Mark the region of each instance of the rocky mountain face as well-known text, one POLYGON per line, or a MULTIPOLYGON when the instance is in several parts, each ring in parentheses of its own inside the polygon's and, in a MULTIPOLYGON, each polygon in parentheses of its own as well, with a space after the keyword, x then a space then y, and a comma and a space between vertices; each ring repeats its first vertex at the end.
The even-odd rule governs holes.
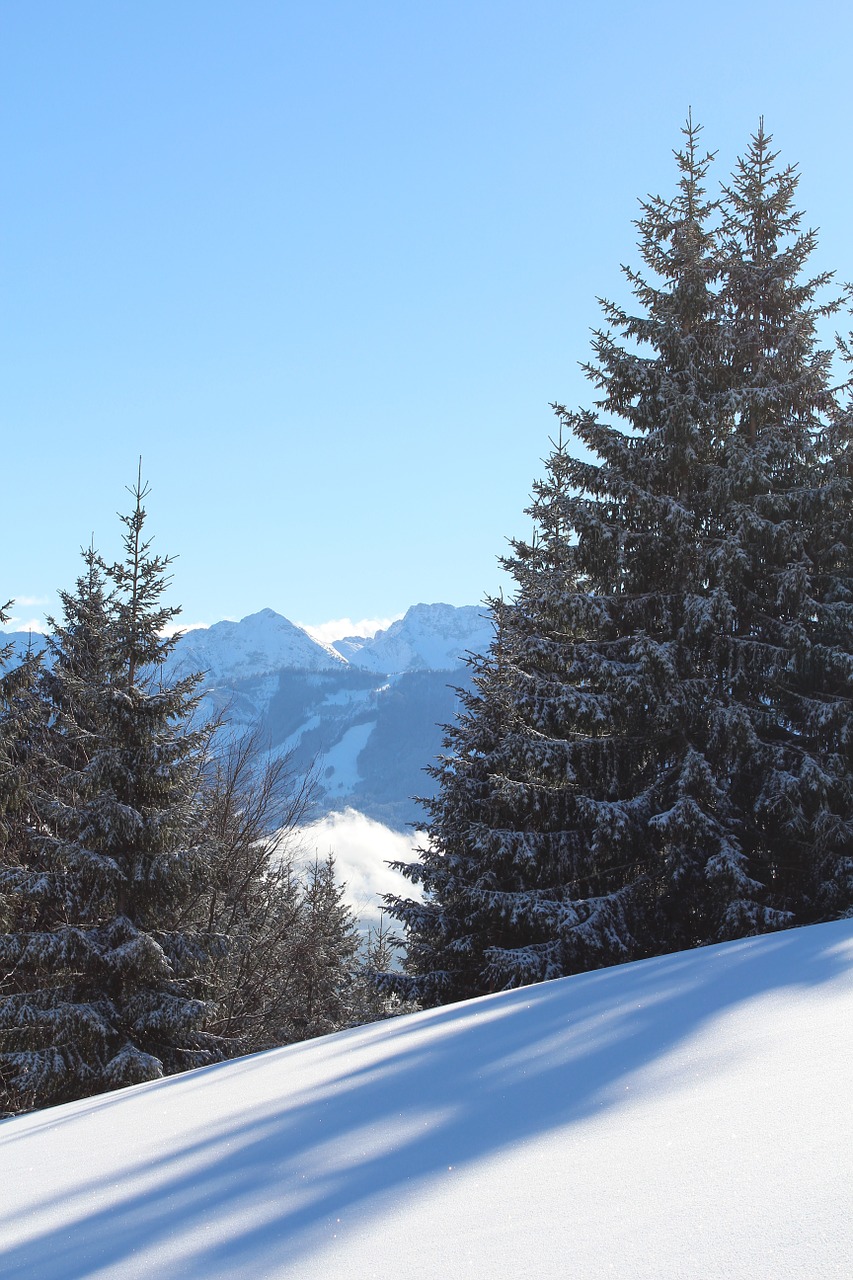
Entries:
MULTIPOLYGON (((400 831, 424 815, 413 797, 431 795, 434 783, 425 770, 441 750, 442 726, 453 721, 458 705, 457 689, 470 683, 465 655, 485 652, 492 638, 491 620, 483 607, 417 604, 405 616, 371 638, 350 637, 326 646, 269 608, 235 622, 226 621, 182 635, 169 662, 168 675, 204 671, 205 708, 208 714, 224 713, 234 733, 257 724, 264 747, 276 755, 292 751, 297 768, 317 767, 320 783, 320 813, 351 807, 400 831)), ((17 635, 17 648, 24 651, 30 637, 17 635)))

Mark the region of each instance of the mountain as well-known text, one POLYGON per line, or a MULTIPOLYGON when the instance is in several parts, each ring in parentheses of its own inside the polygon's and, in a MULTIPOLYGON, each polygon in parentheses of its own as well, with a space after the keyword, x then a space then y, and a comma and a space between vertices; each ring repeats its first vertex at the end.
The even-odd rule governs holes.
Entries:
MULTIPOLYGON (((442 725, 452 722, 458 709, 458 690, 471 684, 465 654, 486 651, 493 633, 488 613, 480 606, 456 607, 441 603, 415 605, 400 619, 371 638, 351 637, 326 646, 269 608, 237 621, 222 621, 208 628, 189 631, 180 638, 167 665, 167 675, 204 671, 205 709, 208 715, 223 714, 235 732, 257 725, 262 743, 276 756, 291 751, 297 769, 316 768, 319 780, 318 815, 352 808, 399 832, 422 818, 422 810, 412 797, 432 795, 434 783, 425 770, 442 749, 442 725)), ((12 636, 20 653, 31 641, 26 633, 12 636)))
POLYGON ((396 673, 419 670, 452 670, 461 668, 469 651, 481 653, 488 647, 492 637, 492 627, 488 615, 482 606, 453 607, 445 604, 419 604, 409 609, 404 617, 370 638, 350 637, 334 642, 332 647, 353 665, 379 673, 396 673))
POLYGON ((185 669, 205 671, 207 684, 217 684, 285 669, 322 670, 340 668, 345 661, 336 651, 311 637, 304 630, 270 609, 264 609, 239 621, 221 621, 208 628, 194 629, 183 634, 178 643, 173 661, 185 669))
POLYGON ((498 1280, 777 1280, 847 1276, 853 1251, 853 1116, 848 1092, 853 1043, 853 920, 844 920, 615 967, 420 1013, 17 1118, 0 1123, 0 1274, 7 1280, 146 1280, 150 1276, 211 1280, 240 1275, 265 1280, 433 1280, 437 1277, 498 1280))
POLYGON ((351 638, 326 647, 271 610, 184 635, 177 646, 170 664, 176 673, 204 669, 206 700, 210 713, 224 713, 236 731, 255 724, 268 751, 277 755, 291 752, 297 769, 316 768, 319 784, 319 813, 352 808, 393 829, 402 830, 423 816, 413 797, 431 795, 434 784, 425 771, 441 750, 443 725, 452 722, 458 709, 458 689, 471 683, 464 659, 467 652, 484 650, 491 640, 491 623, 482 607, 418 604, 387 629, 370 638, 351 638))

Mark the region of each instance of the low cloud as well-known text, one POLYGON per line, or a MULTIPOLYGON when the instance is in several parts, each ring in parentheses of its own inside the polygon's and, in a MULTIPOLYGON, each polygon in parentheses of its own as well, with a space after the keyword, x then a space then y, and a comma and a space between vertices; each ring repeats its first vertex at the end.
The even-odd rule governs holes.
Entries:
POLYGON ((209 629, 211 624, 204 622, 196 622, 192 623, 182 622, 176 622, 166 626, 161 630, 160 635, 166 638, 170 638, 176 634, 201 629, 209 629))
POLYGON ((8 620, 1 629, 6 632, 31 632, 39 634, 47 634, 47 626, 44 619, 40 617, 24 618, 17 616, 10 616, 8 620))
POLYGON ((348 617, 336 619, 315 625, 301 623, 297 624, 311 636, 322 643, 329 644, 336 640, 351 636, 372 637, 379 631, 386 629, 404 614, 398 614, 391 617, 354 620, 348 617))
MULTIPOLYGON (((45 635, 48 629, 44 614, 31 615, 21 612, 24 610, 39 609, 51 603, 53 596, 40 596, 24 594, 12 595, 10 603, 14 611, 0 627, 0 632, 31 632, 45 635)), ((0 607, 6 602, 7 597, 3 595, 0 599, 0 607)))
POLYGON ((300 834, 305 856, 324 859, 331 850, 335 858, 338 878, 346 884, 345 895, 346 901, 357 915, 362 927, 376 926, 382 912, 381 893, 393 893, 408 897, 419 897, 419 890, 400 874, 387 866, 387 861, 396 860, 408 862, 416 860, 417 833, 402 833, 394 831, 350 808, 342 812, 332 813, 302 828, 300 834))
POLYGON ((50 603, 52 597, 46 596, 36 596, 18 595, 14 600, 15 604, 23 608, 31 608, 44 606, 50 603))

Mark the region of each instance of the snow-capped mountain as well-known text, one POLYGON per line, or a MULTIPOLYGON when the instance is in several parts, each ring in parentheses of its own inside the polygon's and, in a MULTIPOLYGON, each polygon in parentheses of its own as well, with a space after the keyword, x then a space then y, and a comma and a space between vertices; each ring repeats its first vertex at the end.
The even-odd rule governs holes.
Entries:
POLYGON ((453 670, 463 666, 468 652, 483 653, 492 639, 492 624, 483 606, 454 607, 446 604, 419 604, 410 608, 404 617, 370 638, 348 637, 333 643, 333 648, 355 666, 376 672, 391 673, 419 670, 453 670))
MULTIPOLYGON (((492 638, 491 619, 483 606, 456 607, 440 603, 414 605, 403 617, 371 638, 351 637, 327 646, 272 609, 182 634, 167 664, 168 676, 204 672, 205 705, 210 714, 223 713, 236 732, 257 724, 263 742, 277 755, 292 750, 296 767, 305 768, 314 763, 320 778, 320 814, 351 808, 399 830, 423 816, 412 796, 430 796, 434 785, 425 770, 441 751, 442 726, 453 721, 457 707, 457 689, 470 683, 464 656, 486 651, 492 638)), ((11 636, 20 655, 32 641, 38 648, 42 637, 20 633, 11 636)))
POLYGON ((305 631, 268 607, 239 621, 221 621, 207 628, 194 629, 182 635, 175 650, 173 662, 188 670, 205 672, 206 684, 212 684, 275 672, 283 669, 322 670, 340 668, 346 661, 334 649, 309 636, 305 631))
POLYGON ((257 725, 263 740, 275 755, 293 751, 296 767, 307 768, 314 763, 319 775, 321 813, 351 808, 399 830, 423 815, 412 797, 431 795, 434 784, 424 771, 441 750, 442 726, 453 721, 457 707, 457 688, 470 682, 464 655, 485 650, 491 639, 491 624, 482 606, 420 605, 413 606, 404 617, 369 639, 358 637, 325 646, 270 610, 202 631, 188 632, 177 644, 172 660, 175 671, 205 670, 206 701, 212 711, 222 711, 236 729, 257 725))

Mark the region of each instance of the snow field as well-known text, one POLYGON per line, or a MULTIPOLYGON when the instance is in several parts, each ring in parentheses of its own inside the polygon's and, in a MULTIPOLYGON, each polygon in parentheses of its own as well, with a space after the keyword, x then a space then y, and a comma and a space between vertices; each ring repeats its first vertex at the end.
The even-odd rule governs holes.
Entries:
POLYGON ((308 1280, 534 1279, 705 1280, 848 1277, 852 1255, 853 1113, 849 1090, 853 1045, 853 921, 841 921, 586 974, 367 1027, 4 1122, 0 1127, 0 1275, 16 1280, 69 1280, 80 1277, 290 1277, 308 1280))

